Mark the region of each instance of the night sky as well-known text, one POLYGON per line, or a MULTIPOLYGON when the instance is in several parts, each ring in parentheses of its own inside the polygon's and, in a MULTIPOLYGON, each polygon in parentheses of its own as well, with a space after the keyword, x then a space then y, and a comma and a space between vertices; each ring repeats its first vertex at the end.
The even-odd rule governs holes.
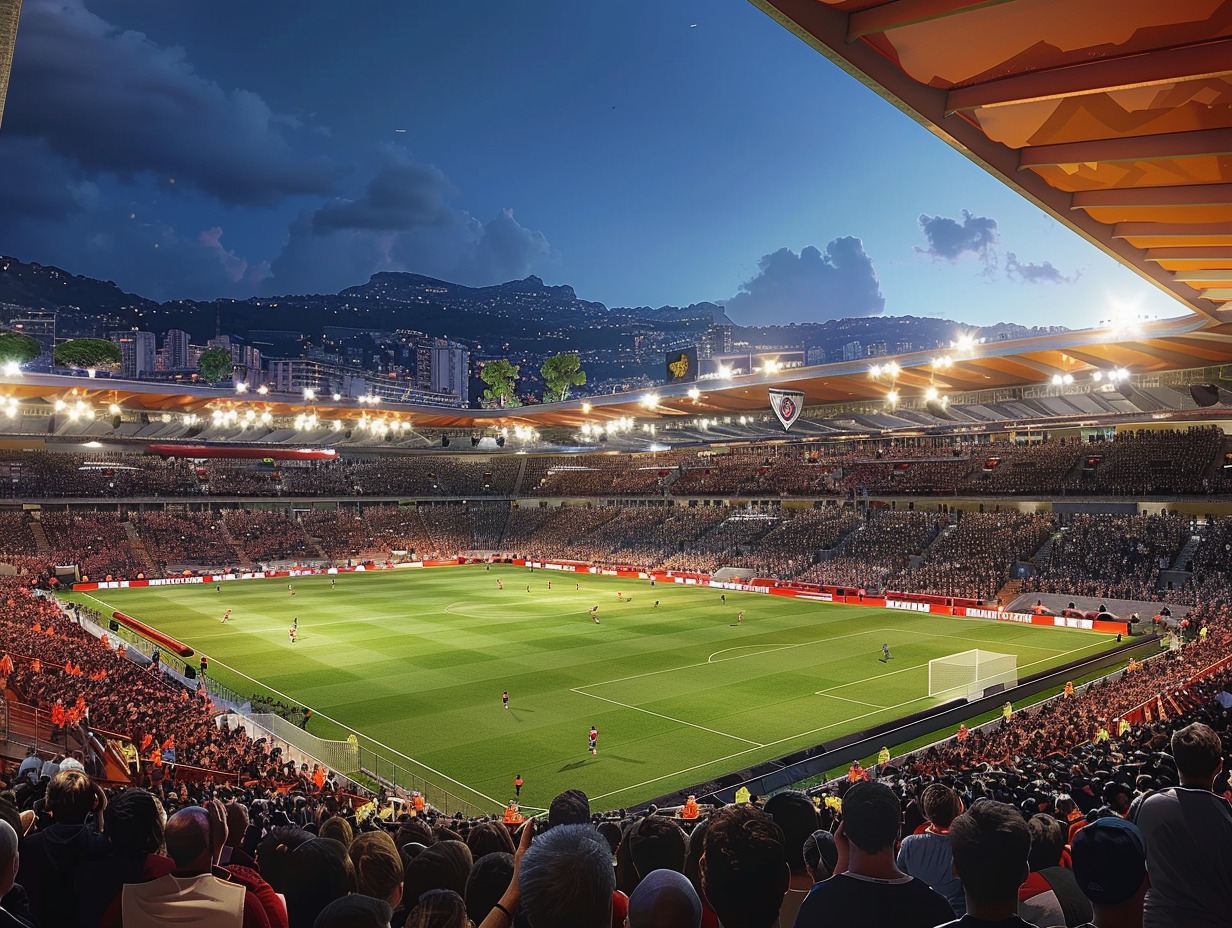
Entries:
POLYGON ((723 301, 736 322, 770 324, 879 313, 947 316, 966 322, 1088 326, 1116 315, 1176 316, 1184 309, 1059 225, 832 65, 745 0, 467 0, 260 0, 146 0, 25 0, 0 143, 0 253, 104 279, 157 299, 338 291, 380 270, 412 271, 477 286, 535 274, 614 307, 723 301))

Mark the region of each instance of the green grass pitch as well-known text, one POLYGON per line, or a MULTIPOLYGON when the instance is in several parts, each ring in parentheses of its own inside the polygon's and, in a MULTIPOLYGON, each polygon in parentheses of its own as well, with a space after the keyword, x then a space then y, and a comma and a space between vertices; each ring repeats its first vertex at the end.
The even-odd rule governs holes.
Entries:
POLYGON ((74 600, 135 616, 210 656, 211 676, 245 694, 269 688, 315 710, 309 731, 326 738, 346 737, 345 725, 390 757, 454 792, 482 807, 494 808, 511 798, 514 775, 524 777, 523 804, 543 807, 563 788, 583 788, 596 808, 621 807, 927 707, 928 660, 977 647, 1017 655, 1020 676, 1111 647, 1115 639, 1103 634, 729 592, 723 605, 716 589, 503 566, 471 566, 338 575, 335 589, 324 577, 288 579, 176 586, 74 594, 74 600), (592 723, 600 730, 598 756, 588 753, 586 735, 592 723), (299 640, 292 645, 287 632, 293 616, 299 617, 299 640), (880 661, 883 641, 891 646, 892 661, 880 661), (510 692, 510 709, 502 709, 502 691, 510 692), (227 608, 234 610, 227 626, 219 621, 227 608), (597 603, 599 625, 588 614, 597 603))

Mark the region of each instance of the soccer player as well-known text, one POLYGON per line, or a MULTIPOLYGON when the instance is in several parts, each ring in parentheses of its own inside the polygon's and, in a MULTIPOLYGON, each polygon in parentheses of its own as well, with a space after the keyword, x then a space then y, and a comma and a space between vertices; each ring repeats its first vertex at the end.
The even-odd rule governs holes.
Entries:
POLYGON ((737 624, 742 626, 744 611, 740 611, 738 614, 738 620, 737 624))
POLYGON ((550 591, 552 587, 551 582, 552 581, 548 581, 547 584, 547 589, 550 591))
POLYGON ((227 609, 223 616, 221 620, 221 624, 225 624, 227 623, 232 611, 231 609, 227 609))
POLYGON ((888 647, 888 643, 883 643, 882 648, 883 653, 883 657, 882 662, 885 663, 892 658, 888 647))
POLYGON ((623 593, 621 592, 617 592, 618 602, 623 602, 623 593))
POLYGON ((660 602, 659 600, 655 600, 653 604, 654 608, 658 608, 660 602))
POLYGON ((595 624, 600 624, 599 620, 597 617, 598 606, 597 604, 592 607, 590 612, 591 618, 594 620, 595 624))
POLYGON ((509 695, 508 691, 504 691, 502 697, 503 706, 506 711, 509 707, 509 695))
POLYGON ((336 586, 336 578, 331 577, 331 589, 335 588, 336 586))
POLYGON ((497 581, 498 586, 498 590, 503 590, 503 583, 499 578, 497 581))
POLYGON ((592 725, 589 732, 589 750, 592 755, 597 755, 597 743, 598 735, 597 728, 592 725))
POLYGON ((578 583, 575 583, 575 591, 580 591, 580 582, 576 582, 578 583))
POLYGON ((220 584, 216 584, 216 591, 217 593, 221 593, 221 586, 220 584))
POLYGON ((296 642, 297 633, 297 629, 294 625, 288 630, 290 642, 293 644, 296 642))
POLYGON ((726 597, 724 592, 721 595, 721 603, 725 605, 726 601, 726 597))
POLYGON ((298 626, 298 616, 294 616, 296 617, 293 617, 293 626, 291 626, 297 630, 298 626))
POLYGON ((527 585, 526 590, 527 594, 531 592, 531 589, 529 585, 527 585))
POLYGON ((295 591, 292 584, 288 583, 288 589, 291 595, 293 596, 295 595, 295 591))

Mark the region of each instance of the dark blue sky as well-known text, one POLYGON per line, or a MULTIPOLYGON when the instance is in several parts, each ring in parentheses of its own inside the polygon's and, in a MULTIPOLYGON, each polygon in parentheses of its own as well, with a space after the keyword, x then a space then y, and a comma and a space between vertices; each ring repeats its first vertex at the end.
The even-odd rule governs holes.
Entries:
POLYGON ((530 0, 417 0, 340 3, 335 0, 226 0, 134 3, 130 0, 25 0, 0 147, 0 252, 107 279, 156 299, 339 290, 379 270, 409 270, 478 285, 535 274, 613 306, 724 300, 739 323, 803 321, 872 313, 943 315, 970 322, 1091 325, 1115 312, 1178 315, 1179 307, 982 172, 743 0, 530 0))

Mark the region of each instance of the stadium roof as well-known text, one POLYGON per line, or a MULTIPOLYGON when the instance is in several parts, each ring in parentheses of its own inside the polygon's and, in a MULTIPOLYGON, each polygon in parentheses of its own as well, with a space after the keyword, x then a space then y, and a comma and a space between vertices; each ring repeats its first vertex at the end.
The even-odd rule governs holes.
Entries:
POLYGON ((5 101, 6 97, 18 23, 21 7, 21 0, 0 0, 0 122, 2 122, 5 101))
POLYGON ((1042 209, 1199 314, 1226 322, 1232 302, 1232 1, 1223 0, 749 0, 845 70, 1042 209))

